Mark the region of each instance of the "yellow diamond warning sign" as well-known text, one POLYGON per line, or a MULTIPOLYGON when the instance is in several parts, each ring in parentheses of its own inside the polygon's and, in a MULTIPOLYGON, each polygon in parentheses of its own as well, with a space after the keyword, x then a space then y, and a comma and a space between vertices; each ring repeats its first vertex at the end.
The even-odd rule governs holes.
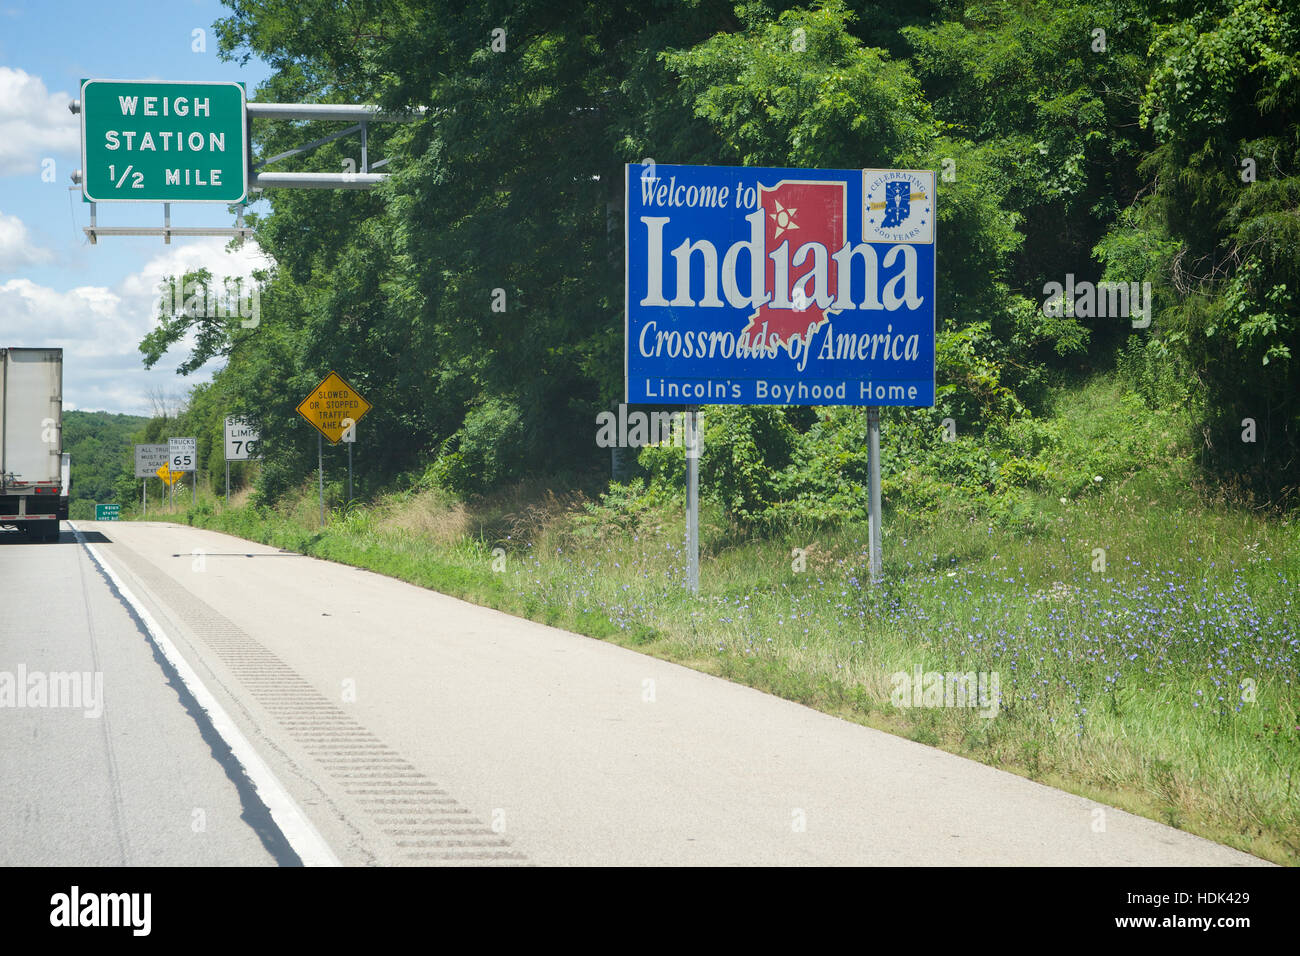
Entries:
POLYGON ((344 437, 344 433, 370 410, 372 406, 335 372, 331 372, 297 407, 298 413, 314 426, 332 443, 336 443, 344 437))
POLYGON ((168 463, 164 463, 155 472, 158 477, 169 486, 173 484, 186 473, 183 472, 170 470, 168 463))

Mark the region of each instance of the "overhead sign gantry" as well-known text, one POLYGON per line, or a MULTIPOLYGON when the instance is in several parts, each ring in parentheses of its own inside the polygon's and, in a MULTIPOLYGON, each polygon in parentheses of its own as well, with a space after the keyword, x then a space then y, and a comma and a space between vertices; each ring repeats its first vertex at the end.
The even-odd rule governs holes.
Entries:
POLYGON ((80 99, 69 104, 70 111, 81 116, 82 168, 71 176, 90 205, 90 225, 83 229, 93 245, 100 236, 160 236, 169 244, 173 236, 225 236, 243 239, 253 234, 243 223, 243 210, 253 194, 266 188, 372 189, 389 175, 374 171, 389 161, 369 162, 369 123, 374 122, 410 122, 421 114, 387 114, 370 105, 248 103, 242 83, 234 82, 83 79, 80 99), (341 122, 353 124, 330 135, 254 163, 251 154, 251 120, 257 118, 341 122), (267 172, 263 168, 354 133, 360 133, 360 168, 336 172, 267 172), (162 227, 99 226, 96 204, 110 202, 162 202, 164 218, 162 227), (172 227, 170 209, 173 202, 227 204, 238 218, 234 227, 172 227))

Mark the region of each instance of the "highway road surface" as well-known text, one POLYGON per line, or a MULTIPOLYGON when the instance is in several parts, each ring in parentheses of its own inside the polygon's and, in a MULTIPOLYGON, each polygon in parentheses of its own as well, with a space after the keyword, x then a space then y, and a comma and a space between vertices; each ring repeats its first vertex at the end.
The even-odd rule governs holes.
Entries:
POLYGON ((1126 813, 1012 775, 616 646, 491 611, 378 575, 172 523, 74 523, 55 544, 0 543, 0 864, 469 865, 665 864, 1034 865, 1254 865, 1253 857, 1126 813))

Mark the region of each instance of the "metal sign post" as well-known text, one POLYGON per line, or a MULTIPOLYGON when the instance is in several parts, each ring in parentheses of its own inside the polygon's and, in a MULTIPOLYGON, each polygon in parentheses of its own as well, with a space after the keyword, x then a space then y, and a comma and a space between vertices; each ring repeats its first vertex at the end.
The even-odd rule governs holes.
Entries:
POLYGON ((323 439, 321 434, 318 434, 318 487, 320 502, 320 524, 323 529, 325 523, 325 512, 323 494, 323 439))
POLYGON ((869 539, 870 579, 873 584, 879 583, 882 576, 882 534, 879 423, 879 407, 869 406, 867 410, 869 455, 869 539))
POLYGON ((698 405, 687 406, 685 417, 685 434, 687 474, 687 491, 686 510, 687 586, 692 594, 698 594, 699 588, 699 450, 698 405))
POLYGON ((165 459, 155 473, 163 483, 164 489, 161 501, 163 507, 174 507, 174 483, 183 475, 179 470, 173 471, 165 459))
POLYGON ((351 502, 353 498, 353 448, 356 438, 356 422, 348 417, 344 422, 344 428, 340 440, 347 444, 348 460, 347 502, 351 502))

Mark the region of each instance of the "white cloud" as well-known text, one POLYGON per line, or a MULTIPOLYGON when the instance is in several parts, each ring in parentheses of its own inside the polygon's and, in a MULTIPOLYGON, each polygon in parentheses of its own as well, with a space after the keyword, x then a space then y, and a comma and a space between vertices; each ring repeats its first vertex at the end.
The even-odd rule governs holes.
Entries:
POLYGON ((171 246, 147 262, 142 269, 126 278, 120 285, 123 294, 130 296, 153 296, 161 279, 166 276, 180 276, 186 272, 208 267, 215 278, 238 276, 243 279, 251 276, 253 270, 269 268, 273 263, 253 241, 246 242, 232 254, 225 251, 226 239, 210 238, 171 246))
POLYGON ((49 250, 36 246, 32 239, 24 222, 16 216, 10 216, 0 211, 0 276, 26 266, 43 264, 52 261, 53 255, 49 250))
POLYGON ((206 266, 214 276, 250 276, 252 269, 270 266, 270 261, 251 241, 235 254, 225 253, 223 240, 213 238, 170 247, 113 288, 87 286, 60 291, 20 278, 0 283, 0 346, 63 347, 65 407, 145 414, 151 413, 150 392, 160 390, 175 397, 186 393, 190 385, 209 380, 219 361, 186 378, 175 375, 175 367, 188 356, 192 341, 177 345, 150 371, 144 370, 138 344, 155 324, 160 279, 206 266))
POLYGON ((42 159, 57 154, 80 155, 80 128, 78 118, 68 111, 68 104, 75 96, 66 92, 49 93, 41 79, 22 70, 0 66, 0 175, 37 173, 42 159))

